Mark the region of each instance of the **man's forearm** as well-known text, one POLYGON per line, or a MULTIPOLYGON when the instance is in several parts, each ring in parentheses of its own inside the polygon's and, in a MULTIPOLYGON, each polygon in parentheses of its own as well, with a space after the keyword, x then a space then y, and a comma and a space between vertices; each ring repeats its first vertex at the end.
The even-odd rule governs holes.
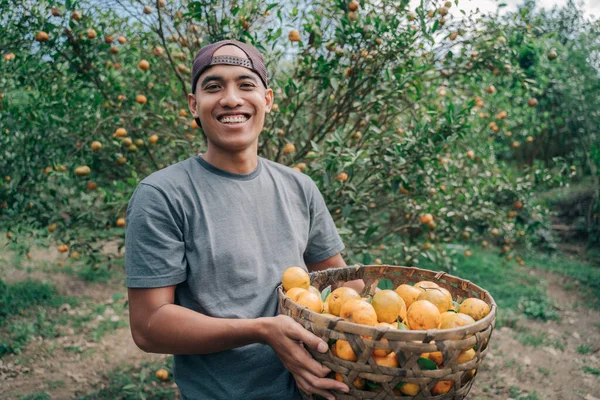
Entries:
POLYGON ((243 346, 253 343, 263 342, 266 318, 256 319, 231 319, 213 318, 174 304, 168 304, 161 307, 153 313, 144 329, 137 329, 133 334, 135 342, 142 350, 153 353, 176 354, 204 354, 213 353, 243 346))

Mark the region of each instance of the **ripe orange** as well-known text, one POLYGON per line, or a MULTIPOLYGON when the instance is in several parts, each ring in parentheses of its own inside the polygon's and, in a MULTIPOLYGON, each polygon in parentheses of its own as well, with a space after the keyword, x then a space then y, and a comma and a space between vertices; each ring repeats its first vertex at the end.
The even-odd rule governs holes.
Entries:
POLYGON ((154 134, 150 136, 148 140, 150 144, 154 144, 157 143, 158 139, 159 139, 158 135, 154 134))
POLYGON ((422 293, 422 289, 406 284, 401 284, 394 290, 404 301, 407 308, 415 301, 417 300, 418 296, 422 293))
POLYGON ((460 363, 465 363, 472 360, 475 356, 475 350, 471 348, 464 350, 459 354, 459 355, 457 359, 457 363, 462 364, 460 363))
POLYGON ((77 21, 81 20, 82 17, 81 12, 77 11, 73 11, 71 15, 71 19, 75 21, 77 21))
POLYGON ((441 314, 441 320, 440 329, 450 329, 468 325, 475 323, 475 320, 470 316, 466 314, 453 312, 452 311, 448 311, 441 314))
POLYGON ((146 60, 143 59, 139 61, 138 66, 141 70, 148 71, 146 70, 150 69, 150 63, 146 60))
POLYGON ((295 145, 292 143, 286 143, 284 147, 283 152, 285 154, 290 154, 295 152, 295 145))
POLYGON ((536 107, 538 104, 538 102, 536 98, 530 98, 527 103, 529 107, 536 107))
POLYGON ((43 31, 39 31, 35 36, 35 40, 39 42, 44 42, 49 40, 49 34, 43 31))
POLYGON ((340 316, 341 309, 343 304, 347 301, 353 299, 360 299, 359 293, 355 290, 351 288, 347 287, 340 287, 331 292, 327 300, 327 306, 330 313, 336 316, 340 316))
POLYGON ((357 11, 359 7, 359 5, 358 1, 354 0, 352 0, 348 5, 348 10, 352 12, 357 11))
POLYGON ((459 309, 459 313, 466 314, 470 316, 476 321, 481 319, 488 315, 491 310, 488 304, 482 300, 475 298, 466 298, 461 304, 459 309))
POLYGON ((192 129, 199 129, 199 126, 195 119, 193 119, 191 125, 192 129))
POLYGON ((423 280, 425 281, 422 281, 415 283, 414 287, 420 289, 420 290, 424 290, 426 288, 439 288, 439 285, 434 282, 423 280))
MULTIPOLYGON (((364 388, 366 384, 366 380, 364 378, 358 377, 354 380, 353 385, 356 389, 360 390, 364 388)), ((344 382, 343 377, 341 374, 336 372, 335 376, 336 377, 334 378, 340 382, 344 382)))
POLYGON ((118 218, 116 222, 116 226, 119 227, 125 227, 126 223, 126 222, 125 218, 118 218))
POLYGON ((87 37, 90 39, 95 39, 97 36, 97 34, 95 30, 90 28, 91 29, 87 29, 87 37))
POLYGON ((140 104, 145 104, 147 101, 147 97, 143 95, 139 94, 137 95, 136 96, 136 102, 140 104))
POLYGON ((75 170, 75 174, 78 176, 85 176, 90 174, 91 173, 91 169, 87 166, 84 165, 84 166, 77 167, 75 170))
POLYGON ((305 291, 299 293, 297 297, 296 304, 307 307, 310 310, 316 313, 321 313, 323 310, 323 303, 319 295, 307 290, 303 290, 305 291))
POLYGON ((182 117, 187 117, 188 115, 187 111, 184 109, 180 109, 178 113, 179 116, 182 117))
POLYGON ((127 136, 127 131, 123 128, 118 128, 115 132, 114 137, 123 137, 127 136))
POLYGON ((146 14, 151 14, 152 12, 152 8, 148 5, 146 5, 143 10, 143 13, 146 14))
POLYGON ((291 30, 288 35, 288 39, 292 42, 297 42, 301 40, 300 33, 296 30, 291 30))
POLYGON ((340 358, 350 361, 357 361, 358 357, 353 350, 348 341, 342 340, 341 339, 336 341, 335 346, 335 355, 340 358))
POLYGON ((426 288, 419 296, 416 300, 426 300, 435 305, 439 309, 440 314, 446 312, 451 307, 452 303, 452 298, 448 291, 447 294, 441 290, 443 288, 426 288))
POLYGON ((433 222, 433 216, 429 213, 427 213, 420 216, 420 220, 421 224, 428 224, 431 222, 433 222))
POLYGON ((453 386, 453 382, 451 381, 439 381, 439 382, 435 384, 433 388, 431 390, 431 394, 434 395, 438 395, 448 393, 453 386))
POLYGON ((414 396, 418 394, 420 390, 420 388, 418 384, 412 383, 407 383, 409 382, 403 384, 399 389, 402 394, 410 396, 414 396))
POLYGON ((127 39, 123 36, 119 36, 118 38, 118 42, 121 44, 125 44, 127 41, 127 39))
POLYGON ((110 44, 114 42, 114 37, 113 35, 109 35, 107 36, 106 36, 104 40, 106 42, 104 43, 110 44))
POLYGON ((377 365, 387 367, 394 368, 398 368, 398 362, 396 354, 392 352, 387 355, 383 356, 373 355, 373 358, 377 365))
POLYGON ((164 53, 164 49, 162 47, 158 46, 155 46, 152 51, 155 56, 160 57, 164 53))
POLYGON ((383 322, 392 323, 397 321, 398 317, 403 321, 406 317, 406 305, 402 297, 392 290, 381 290, 374 295, 371 303, 376 313, 378 322, 383 322))
POLYGON ((347 300, 342 306, 340 313, 340 317, 350 322, 366 325, 375 326, 377 323, 377 315, 373 306, 369 303, 361 299, 347 300))
POLYGON ((91 149, 95 151, 100 150, 102 147, 102 143, 98 141, 93 141, 91 144, 91 149))
MULTIPOLYGON (((384 356, 388 355, 391 351, 392 350, 386 349, 374 349, 373 351, 373 355, 376 356, 384 356)), ((391 329, 397 329, 397 324, 392 324, 384 322, 380 322, 378 323, 377 323, 376 327, 387 327, 391 329)), ((387 338, 383 338, 379 341, 384 342, 388 342, 387 338)))
POLYGON ((91 191, 96 190, 97 188, 97 184, 93 181, 89 181, 86 186, 87 189, 91 191))
POLYGON ((298 287, 294 287, 285 292, 285 295, 290 298, 293 302, 297 302, 298 297, 300 293, 307 291, 306 289, 298 287))
POLYGON ((407 319, 410 329, 419 330, 425 330, 438 328, 441 320, 439 309, 433 304, 426 300, 417 300, 408 308, 407 315, 407 319))
POLYGON ((285 291, 287 291, 292 288, 297 287, 302 288, 308 290, 310 283, 310 278, 307 272, 302 268, 298 266, 292 266, 287 269, 283 274, 282 279, 282 284, 285 291))
POLYGON ((168 379, 169 375, 168 371, 166 369, 162 368, 158 370, 157 370, 155 374, 156 378, 159 380, 164 381, 168 379))
POLYGON ((340 172, 337 176, 337 180, 343 182, 348 180, 348 174, 345 172, 340 172))
POLYGON ((68 251, 69 250, 69 246, 65 244, 62 244, 58 246, 58 251, 62 253, 64 253, 68 251))

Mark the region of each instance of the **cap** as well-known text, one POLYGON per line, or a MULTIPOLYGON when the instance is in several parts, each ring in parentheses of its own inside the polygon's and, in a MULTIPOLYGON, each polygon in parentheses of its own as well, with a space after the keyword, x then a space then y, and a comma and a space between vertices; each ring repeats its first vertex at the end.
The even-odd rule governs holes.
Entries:
POLYGON ((264 63, 264 57, 260 51, 251 45, 234 40, 224 40, 203 47, 197 53, 194 60, 192 72, 192 93, 195 93, 197 81, 202 73, 207 69, 213 65, 221 64, 239 66, 245 67, 255 72, 260 78, 265 87, 268 88, 267 79, 267 72, 264 63), (245 58, 234 56, 213 56, 216 50, 226 45, 233 45, 241 49, 249 58, 245 58))

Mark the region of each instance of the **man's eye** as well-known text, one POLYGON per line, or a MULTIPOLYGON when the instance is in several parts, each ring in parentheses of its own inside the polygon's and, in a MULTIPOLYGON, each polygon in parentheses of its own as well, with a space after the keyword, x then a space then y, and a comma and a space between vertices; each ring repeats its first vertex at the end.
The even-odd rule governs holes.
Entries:
POLYGON ((218 86, 216 85, 210 85, 206 87, 205 86, 205 90, 212 90, 218 88, 218 86))
POLYGON ((249 83, 246 83, 242 84, 242 87, 248 87, 253 88, 254 86, 253 84, 249 83))

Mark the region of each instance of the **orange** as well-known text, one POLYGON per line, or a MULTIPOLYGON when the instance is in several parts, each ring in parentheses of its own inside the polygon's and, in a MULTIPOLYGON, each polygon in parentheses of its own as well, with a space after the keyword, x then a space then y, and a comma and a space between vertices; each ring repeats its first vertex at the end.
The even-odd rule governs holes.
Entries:
POLYGON ((150 142, 148 143, 155 144, 158 140, 159 139, 158 135, 154 134, 150 136, 148 140, 150 142))
POLYGON ((316 313, 321 313, 323 309, 323 304, 321 298, 317 295, 309 291, 305 290, 298 294, 296 304, 307 307, 310 310, 316 313))
POLYGON ((460 364, 465 363, 472 360, 475 356, 475 350, 471 348, 462 351, 459 355, 457 359, 457 363, 460 364))
POLYGON ((414 287, 424 290, 424 288, 439 288, 439 285, 434 282, 433 282, 425 280, 423 281, 417 282, 414 286, 414 287))
POLYGON ((475 323, 475 320, 470 316, 466 314, 451 312, 450 311, 442 314, 441 319, 440 329, 450 329, 464 326, 469 325, 475 323))
POLYGON ((418 296, 422 293, 422 289, 406 284, 401 284, 394 290, 404 301, 407 308, 415 301, 417 300, 418 296))
MULTIPOLYGON (((366 384, 366 380, 364 378, 358 377, 354 380, 353 385, 355 388, 360 390, 364 388, 366 384)), ((344 382, 343 377, 341 374, 336 372, 335 377, 335 379, 339 381, 340 382, 344 382)))
POLYGON ((407 320, 410 328, 416 330, 423 330, 434 329, 439 326, 441 319, 439 310, 435 305, 426 300, 416 300, 409 308, 407 312, 407 320))
POLYGON ((329 313, 334 314, 332 315, 340 316, 341 308, 343 304, 347 301, 351 299, 360 299, 360 296, 357 291, 351 288, 347 287, 340 287, 331 292, 329 296, 327 301, 329 313))
POLYGON ((420 294, 417 300, 426 300, 430 302, 436 306, 439 310, 440 314, 446 312, 451 307, 452 303, 452 297, 442 291, 441 288, 427 288, 420 294))
MULTIPOLYGON (((379 348, 381 349, 374 349, 373 354, 375 356, 386 356, 392 351, 388 349, 383 349, 379 348)), ((377 327, 387 327, 391 329, 397 329, 397 325, 383 322, 379 322, 376 326, 377 327)), ((382 342, 388 342, 387 338, 383 338, 379 340, 382 342)))
POLYGON ((297 302, 298 296, 303 292, 307 291, 306 289, 295 287, 297 288, 292 288, 289 290, 285 292, 285 295, 290 298, 293 302, 297 302))
POLYGON ((395 291, 389 290, 381 290, 374 295, 371 303, 377 315, 377 320, 380 322, 392 323, 397 321, 398 317, 402 320, 406 319, 406 306, 404 300, 395 291))
POLYGON ((321 299, 321 294, 319 290, 315 287, 311 285, 312 286, 309 286, 308 290, 313 293, 320 297, 321 299))
POLYGON ((489 314, 491 310, 489 305, 482 300, 475 298, 466 298, 461 304, 459 309, 459 313, 466 314, 470 316, 476 321, 480 320, 489 314))
POLYGON ((297 42, 300 41, 300 33, 296 30, 291 30, 288 35, 288 39, 293 42, 297 42))
POLYGON ((438 395, 448 393, 453 386, 453 382, 451 381, 439 381, 439 382, 435 384, 433 388, 431 390, 431 394, 434 395, 438 395))
POLYGON ((385 356, 381 356, 373 355, 373 358, 377 365, 387 367, 394 368, 398 368, 398 361, 395 353, 393 352, 392 352, 385 356))
POLYGON ((335 346, 335 350, 336 356, 345 360, 352 361, 357 361, 358 358, 351 347, 348 341, 342 340, 341 339, 336 341, 335 346))
POLYGON ((425 353, 427 356, 428 357, 424 357, 433 361, 439 367, 441 367, 443 364, 443 354, 439 351, 435 351, 437 352, 425 353))
POLYGON ((412 396, 414 396, 418 394, 420 390, 420 389, 419 385, 412 383, 404 383, 399 389, 401 394, 412 396))
POLYGON ((163 381, 167 380, 169 376, 169 374, 167 370, 163 368, 161 368, 155 372, 157 373, 155 374, 157 379, 163 381))
POLYGON ((310 278, 307 272, 302 268, 298 266, 293 266, 285 270, 283 274, 282 279, 282 284, 285 291, 295 287, 299 287, 308 290, 310 283, 310 278))
POLYGON ((350 322, 366 325, 375 326, 377 323, 377 315, 372 305, 361 299, 353 299, 345 302, 342 306, 339 316, 350 322))

